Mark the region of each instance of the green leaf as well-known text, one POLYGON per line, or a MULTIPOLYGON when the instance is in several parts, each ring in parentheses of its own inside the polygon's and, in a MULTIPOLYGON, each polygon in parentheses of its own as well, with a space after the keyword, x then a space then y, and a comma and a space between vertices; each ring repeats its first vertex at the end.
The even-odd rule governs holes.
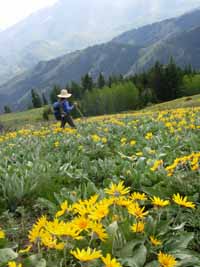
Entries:
POLYGON ((144 266, 144 265, 146 261, 147 251, 146 247, 143 245, 142 244, 139 248, 134 251, 133 257, 135 260, 138 266, 144 266))
POLYGON ((143 245, 141 245, 141 246, 134 251, 133 250, 132 257, 123 258, 122 261, 122 262, 125 266, 134 267, 143 267, 146 261, 147 251, 146 247, 143 245))
POLYGON ((5 249, 0 249, 0 264, 7 263, 8 261, 16 259, 18 256, 18 254, 11 249, 9 248, 3 248, 5 249))
POLYGON ((26 264, 31 267, 46 267, 46 260, 42 258, 41 259, 41 255, 32 255, 26 260, 26 264))
POLYGON ((185 249, 186 250, 181 249, 180 251, 174 251, 173 254, 176 259, 178 259, 178 265, 176 266, 187 267, 196 267, 200 266, 200 256, 199 253, 197 253, 193 251, 185 249), (199 265, 195 265, 198 264, 199 264, 199 265))
POLYGON ((187 248, 189 243, 194 237, 194 233, 183 232, 182 234, 181 232, 181 236, 177 236, 174 238, 170 240, 169 240, 168 251, 171 252, 169 251, 173 252, 174 250, 185 249, 187 248))
POLYGON ((127 244, 118 252, 118 256, 121 258, 133 257, 131 256, 133 256, 133 252, 136 246, 141 244, 144 243, 144 238, 138 238, 133 240, 129 242, 127 242, 127 244))
POLYGON ((156 261, 153 261, 149 263, 144 266, 145 267, 158 267, 159 265, 160 264, 156 261))
POLYGON ((42 260, 38 261, 37 265, 34 267, 46 267, 46 260, 44 259, 40 259, 42 260))
POLYGON ((119 227, 118 228, 118 223, 115 221, 109 225, 107 229, 108 234, 111 236, 115 236, 117 231, 119 227))

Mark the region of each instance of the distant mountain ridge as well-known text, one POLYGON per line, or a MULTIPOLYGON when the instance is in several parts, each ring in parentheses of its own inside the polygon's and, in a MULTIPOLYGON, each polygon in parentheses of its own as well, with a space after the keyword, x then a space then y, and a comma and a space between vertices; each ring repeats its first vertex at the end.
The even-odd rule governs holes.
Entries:
POLYGON ((82 49, 92 45, 110 41, 114 37, 127 30, 169 17, 174 15, 183 11, 182 7, 175 5, 173 9, 171 4, 164 0, 160 0, 159 7, 162 7, 158 12, 154 12, 154 7, 157 8, 156 4, 157 0, 151 1, 133 1, 129 0, 123 1, 113 1, 103 0, 99 1, 89 0, 75 0, 71 1, 65 0, 59 0, 54 5, 43 9, 36 12, 24 20, 9 28, 0 32, 0 85, 17 75, 21 74, 33 67, 39 62, 49 60, 67 53, 82 49))
POLYGON ((177 63, 183 66, 191 63, 195 68, 200 69, 200 53, 199 49, 200 45, 199 31, 200 27, 200 10, 196 10, 179 17, 145 26, 135 30, 129 31, 115 38, 110 42, 101 45, 97 45, 65 55, 49 61, 43 61, 27 72, 14 78, 0 87, 0 95, 3 95, 3 102, 0 98, 0 106, 4 103, 13 105, 15 109, 21 108, 25 108, 27 104, 27 99, 30 94, 30 89, 35 88, 43 92, 48 92, 54 84, 59 84, 64 87, 69 80, 79 81, 82 75, 88 72, 95 78, 102 71, 106 77, 112 74, 118 74, 129 75, 144 70, 149 67, 157 60, 166 63, 170 56, 174 56, 177 63))

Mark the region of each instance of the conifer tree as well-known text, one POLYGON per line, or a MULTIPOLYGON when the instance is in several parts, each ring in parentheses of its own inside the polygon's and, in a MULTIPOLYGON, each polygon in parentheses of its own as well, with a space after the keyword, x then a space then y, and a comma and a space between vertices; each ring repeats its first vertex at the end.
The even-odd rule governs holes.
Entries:
POLYGON ((60 87, 56 85, 54 85, 54 86, 50 93, 50 99, 51 103, 53 103, 57 101, 57 96, 60 92, 60 87))
POLYGON ((86 75, 81 78, 81 86, 83 90, 84 91, 88 91, 86 90, 91 91, 93 89, 94 85, 94 83, 92 77, 87 73, 86 75))
POLYGON ((44 105, 48 105, 48 102, 46 97, 44 93, 42 93, 43 106, 44 105))
POLYGON ((7 105, 5 105, 4 108, 4 113, 11 113, 12 112, 11 108, 7 105))
POLYGON ((99 88, 103 88, 105 85, 106 84, 105 79, 102 73, 100 73, 98 77, 97 83, 97 87, 99 88))
POLYGON ((42 102, 40 97, 38 93, 33 89, 31 91, 32 103, 34 108, 38 108, 42 106, 42 102))

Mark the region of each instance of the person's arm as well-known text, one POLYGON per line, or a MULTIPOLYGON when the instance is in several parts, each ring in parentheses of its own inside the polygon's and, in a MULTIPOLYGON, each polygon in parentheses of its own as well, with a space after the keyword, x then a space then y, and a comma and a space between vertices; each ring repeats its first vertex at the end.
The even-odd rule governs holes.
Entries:
POLYGON ((63 109, 65 113, 67 113, 71 111, 74 107, 74 105, 72 105, 70 106, 68 101, 64 101, 63 105, 63 109))

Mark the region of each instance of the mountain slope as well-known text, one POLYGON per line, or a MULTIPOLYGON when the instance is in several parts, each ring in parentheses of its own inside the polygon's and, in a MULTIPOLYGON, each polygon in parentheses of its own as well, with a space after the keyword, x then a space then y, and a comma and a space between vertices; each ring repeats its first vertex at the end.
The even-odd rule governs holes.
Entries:
POLYGON ((138 29, 134 29, 126 32, 113 39, 113 42, 125 44, 131 44, 138 45, 146 47, 151 45, 159 41, 168 39, 182 32, 187 31, 196 27, 200 24, 200 9, 197 9, 192 12, 187 13, 179 17, 170 19, 144 26, 144 27, 138 29))
POLYGON ((158 42, 147 48, 149 49, 142 49, 143 53, 130 69, 127 75, 131 75, 137 72, 139 72, 149 68, 157 61, 158 61, 164 64, 168 63, 172 55, 175 61, 178 65, 183 67, 189 64, 191 64, 195 69, 199 70, 200 68, 200 26, 193 29, 179 34, 175 37, 170 38, 163 41, 158 42))
MULTIPOLYGON (((31 70, 13 79, 8 83, 1 86, 0 89, 0 94, 7 91, 7 99, 9 99, 9 104, 13 106, 14 109, 19 108, 27 108, 27 98, 30 94, 31 89, 35 88, 41 91, 47 91, 52 88, 53 85, 58 84, 64 87, 69 80, 79 81, 82 75, 88 72, 95 78, 99 75, 99 72, 103 72, 107 76, 113 74, 126 74, 134 61, 138 58, 138 54, 140 47, 119 44, 107 43, 108 44, 99 45, 88 48, 84 50, 75 52, 67 55, 50 61, 37 63, 39 64, 31 70)), ((3 107, 3 103, 5 104, 5 97, 4 101, 0 101, 2 105, 1 110, 3 107)))
MULTIPOLYGON (((89 0, 75 0, 71 1, 65 0, 59 0, 57 3, 50 7, 38 11, 22 21, 10 28, 0 32, 0 85, 17 75, 35 66, 40 61, 53 59, 53 58, 78 49, 82 49, 95 44, 109 41, 115 36, 129 29, 143 25, 184 12, 185 8, 178 5, 172 5, 165 0, 144 1, 135 1, 127 0, 123 2, 122 0, 113 1, 103 0, 99 1, 89 0), (6 60, 6 64, 2 63, 6 60)), ((135 44, 140 45, 144 43, 144 39, 143 41, 135 44)), ((196 6, 196 4, 191 4, 191 6, 196 6)), ((125 44, 130 43, 126 41, 125 44)))
POLYGON ((19 108, 24 109, 27 105, 27 100, 30 95, 30 90, 34 88, 47 93, 54 84, 65 85, 72 80, 76 81, 80 81, 81 76, 88 72, 95 78, 102 71, 106 77, 111 74, 118 74, 129 75, 147 68, 151 66, 157 60, 165 63, 169 61, 170 55, 174 57, 178 64, 183 65, 191 63, 195 68, 200 69, 199 49, 200 45, 199 31, 200 25, 200 9, 193 12, 187 14, 176 19, 169 20, 143 27, 133 31, 134 34, 125 33, 127 43, 122 42, 122 35, 112 41, 101 45, 97 45, 80 51, 73 52, 49 61, 42 61, 29 71, 14 78, 0 87, 0 94, 4 94, 4 101, 0 100, 1 110, 5 103, 10 105, 17 110, 19 108))

